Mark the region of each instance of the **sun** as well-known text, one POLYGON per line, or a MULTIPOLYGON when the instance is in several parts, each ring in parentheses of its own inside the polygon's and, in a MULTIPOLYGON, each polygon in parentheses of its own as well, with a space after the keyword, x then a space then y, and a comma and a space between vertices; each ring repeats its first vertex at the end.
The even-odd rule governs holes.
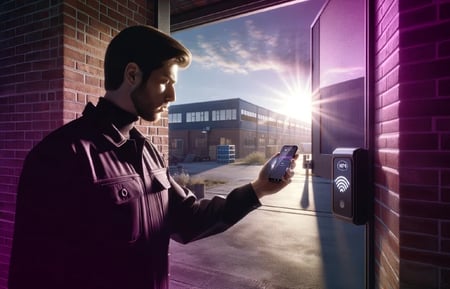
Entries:
POLYGON ((290 77, 279 77, 283 85, 271 91, 275 94, 277 105, 276 110, 280 113, 285 115, 288 117, 297 119, 307 123, 311 123, 312 117, 312 96, 310 86, 310 78, 298 73, 290 77))
POLYGON ((300 120, 305 122, 310 123, 312 118, 312 109, 311 92, 307 91, 301 87, 295 87, 295 88, 283 95, 282 95, 281 99, 284 104, 280 109, 280 112, 286 115, 300 120))

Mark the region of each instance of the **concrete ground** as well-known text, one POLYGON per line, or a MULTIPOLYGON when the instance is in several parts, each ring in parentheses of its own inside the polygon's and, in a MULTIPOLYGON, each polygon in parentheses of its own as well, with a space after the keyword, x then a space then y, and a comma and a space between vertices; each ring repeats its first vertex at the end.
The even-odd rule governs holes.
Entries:
MULTIPOLYGON (((251 213, 237 224, 224 233, 186 245, 171 242, 171 289, 255 289, 364 289, 364 226, 356 226, 337 219, 331 214, 330 181, 317 177, 312 177, 298 164, 293 182, 286 188, 277 194, 262 199, 263 206, 251 213)), ((259 171, 260 166, 222 165, 213 162, 181 164, 193 176, 223 181, 226 183, 208 188, 205 197, 210 198, 216 195, 225 195, 235 187, 250 182, 259 171)))

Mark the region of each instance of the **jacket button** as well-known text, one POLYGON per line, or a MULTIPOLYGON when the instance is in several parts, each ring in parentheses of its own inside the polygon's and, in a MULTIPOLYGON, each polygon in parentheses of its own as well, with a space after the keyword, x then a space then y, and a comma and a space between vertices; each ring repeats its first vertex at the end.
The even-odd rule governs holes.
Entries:
POLYGON ((127 198, 129 193, 128 192, 126 189, 127 188, 122 188, 121 190, 120 188, 119 195, 122 199, 126 199, 127 198))

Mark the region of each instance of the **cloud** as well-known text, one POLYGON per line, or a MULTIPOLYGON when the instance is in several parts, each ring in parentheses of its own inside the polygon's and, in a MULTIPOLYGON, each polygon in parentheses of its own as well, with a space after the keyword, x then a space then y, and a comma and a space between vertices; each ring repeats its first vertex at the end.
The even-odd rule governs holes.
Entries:
POLYGON ((193 60, 198 64, 205 69, 219 69, 224 72, 238 74, 246 74, 257 71, 273 71, 277 73, 285 73, 296 69, 295 66, 304 65, 309 63, 308 57, 309 45, 309 36, 302 36, 299 32, 292 29, 288 30, 277 29, 269 25, 264 26, 256 25, 254 21, 250 20, 245 20, 240 29, 223 28, 222 33, 218 33, 208 38, 203 35, 197 35, 195 48, 191 49, 194 55, 193 60))

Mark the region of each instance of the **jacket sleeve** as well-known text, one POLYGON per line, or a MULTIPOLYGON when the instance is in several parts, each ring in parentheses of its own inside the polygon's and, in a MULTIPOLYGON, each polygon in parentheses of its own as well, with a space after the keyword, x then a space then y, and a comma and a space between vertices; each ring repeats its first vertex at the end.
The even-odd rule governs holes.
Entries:
POLYGON ((65 276, 63 270, 64 259, 69 252, 59 242, 62 237, 73 231, 72 222, 67 218, 69 209, 75 201, 74 197, 68 196, 72 186, 68 180, 71 174, 68 168, 71 162, 67 154, 53 146, 42 150, 34 150, 30 153, 25 161, 18 187, 16 207, 14 238, 10 264, 9 288, 13 289, 20 288, 57 288, 49 284, 63 284, 65 276))
POLYGON ((171 237, 176 241, 182 243, 186 243, 203 238, 225 231, 240 220, 250 212, 261 206, 261 205, 251 185, 249 184, 236 188, 229 193, 226 198, 216 196, 211 199, 205 199, 197 200, 193 193, 179 185, 170 177, 171 186, 170 191, 170 219, 172 232, 171 237))

